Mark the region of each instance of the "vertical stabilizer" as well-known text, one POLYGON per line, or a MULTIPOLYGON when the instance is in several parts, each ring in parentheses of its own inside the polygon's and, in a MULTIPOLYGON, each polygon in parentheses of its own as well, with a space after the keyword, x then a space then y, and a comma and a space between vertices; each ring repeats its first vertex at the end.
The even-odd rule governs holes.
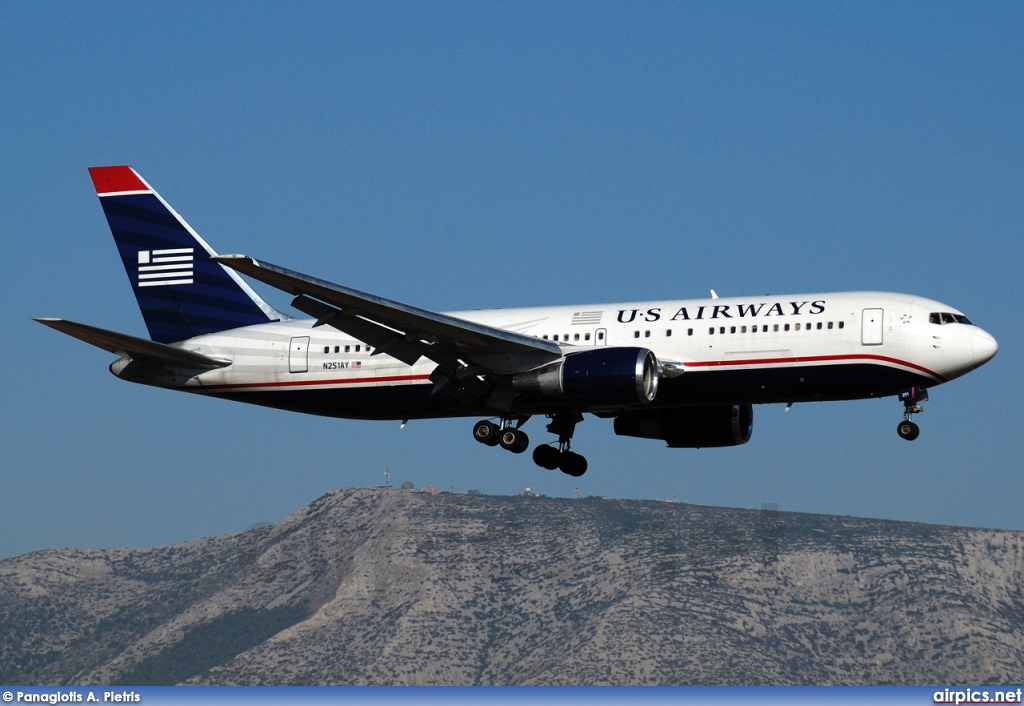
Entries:
POLYGON ((127 166, 90 167, 89 171, 152 341, 168 343, 235 328, 287 318, 264 301, 232 271, 211 260, 216 253, 131 167, 127 166))

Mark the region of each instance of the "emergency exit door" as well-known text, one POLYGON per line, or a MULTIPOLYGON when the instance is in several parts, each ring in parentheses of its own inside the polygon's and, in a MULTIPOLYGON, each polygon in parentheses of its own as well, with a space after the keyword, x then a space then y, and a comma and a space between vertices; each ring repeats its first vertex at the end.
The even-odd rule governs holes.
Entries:
POLYGON ((290 342, 289 355, 289 371, 292 373, 303 373, 308 371, 308 352, 310 337, 305 337, 293 337, 290 342))
POLYGON ((863 309, 862 316, 862 345, 881 345, 883 342, 883 309, 877 308, 863 309))

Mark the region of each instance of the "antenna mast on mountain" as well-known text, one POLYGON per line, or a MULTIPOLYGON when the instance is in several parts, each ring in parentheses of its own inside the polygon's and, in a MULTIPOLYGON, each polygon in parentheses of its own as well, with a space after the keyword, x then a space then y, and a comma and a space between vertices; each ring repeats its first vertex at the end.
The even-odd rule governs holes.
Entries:
POLYGON ((385 476, 385 486, 386 488, 390 488, 390 474, 389 467, 386 467, 384 474, 385 476))

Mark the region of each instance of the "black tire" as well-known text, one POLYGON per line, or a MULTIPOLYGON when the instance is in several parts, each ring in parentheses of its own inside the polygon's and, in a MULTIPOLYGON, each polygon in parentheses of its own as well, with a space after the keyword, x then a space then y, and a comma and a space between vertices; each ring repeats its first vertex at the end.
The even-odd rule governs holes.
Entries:
POLYGON ((579 477, 585 474, 588 467, 587 461, 584 456, 571 452, 562 453, 558 468, 564 473, 573 477, 579 477))
POLYGON ((548 470, 553 470, 558 469, 561 455, 557 449, 549 445, 541 445, 536 447, 533 453, 533 461, 539 466, 548 470))
POLYGON ((527 434, 521 430, 517 430, 518 440, 515 446, 510 450, 514 453, 519 454, 525 452, 528 447, 530 442, 527 434))
POLYGON ((473 432, 473 436, 477 441, 489 446, 494 446, 498 444, 498 437, 499 429, 494 423, 487 420, 481 420, 474 425, 473 432))
POLYGON ((906 420, 899 423, 897 428, 897 432, 900 437, 906 440, 912 441, 919 437, 920 431, 919 427, 916 423, 906 420))
POLYGON ((498 432, 498 444, 504 449, 518 454, 516 450, 521 440, 521 432, 514 428, 508 427, 498 432))

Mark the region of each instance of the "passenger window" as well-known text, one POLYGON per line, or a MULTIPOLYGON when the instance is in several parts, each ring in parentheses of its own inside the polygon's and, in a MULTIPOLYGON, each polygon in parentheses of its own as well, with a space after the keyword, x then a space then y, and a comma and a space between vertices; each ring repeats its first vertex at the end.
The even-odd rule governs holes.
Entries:
POLYGON ((779 330, 779 326, 780 325, 776 324, 774 326, 774 332, 778 332, 779 330))
POLYGON ((693 329, 689 327, 687 335, 690 336, 694 335, 693 334, 693 329))
POLYGON ((745 333, 747 332, 747 328, 746 326, 742 326, 741 329, 741 333, 745 333))
POLYGON ((720 326, 720 334, 725 334, 726 329, 725 328, 723 325, 721 328, 720 326))
POLYGON ((832 329, 833 327, 833 322, 829 321, 831 322, 828 322, 827 327, 828 329, 832 329))
POLYGON ((841 321, 838 323, 838 327, 839 329, 843 329, 844 327, 844 323, 845 322, 841 321))
POLYGON ((336 354, 340 352, 340 346, 336 345, 334 348, 334 351, 336 354))
POLYGON ((817 322, 817 329, 820 330, 822 329, 822 322, 817 322))
POLYGON ((330 349, 330 347, 325 345, 323 353, 325 354, 329 353, 330 349))
POLYGON ((345 353, 349 353, 350 351, 350 347, 351 346, 347 345, 344 347, 344 351, 345 353))
POLYGON ((553 335, 553 341, 557 341, 556 342, 559 340, 559 336, 560 335, 557 334, 553 335))
POLYGON ((584 340, 587 341, 591 340, 591 334, 589 333, 585 333, 584 340))
POLYGON ((709 330, 709 335, 713 335, 715 332, 715 331, 714 327, 710 327, 709 330))
POLYGON ((649 338, 651 333, 650 330, 646 330, 644 333, 644 337, 647 338, 649 338))
POLYGON ((578 341, 580 340, 580 336, 577 332, 575 335, 574 333, 574 341, 578 341))
POLYGON ((671 329, 667 329, 666 332, 666 337, 671 337, 672 333, 672 331, 671 329))
POLYGON ((785 324, 784 326, 784 330, 787 331, 791 330, 790 329, 790 324, 785 324))
POLYGON ((544 340, 548 340, 549 338, 549 336, 545 334, 543 337, 544 340))
POLYGON ((640 337, 640 333, 638 330, 634 332, 634 338, 638 338, 640 337))
POLYGON ((751 331, 752 333, 756 333, 758 330, 758 326, 756 325, 752 326, 751 327, 751 331))
POLYGON ((796 323, 795 326, 795 330, 797 331, 801 330, 801 325, 800 323, 796 323))
POLYGON ((360 352, 360 345, 356 345, 355 348, 355 352, 360 352))

